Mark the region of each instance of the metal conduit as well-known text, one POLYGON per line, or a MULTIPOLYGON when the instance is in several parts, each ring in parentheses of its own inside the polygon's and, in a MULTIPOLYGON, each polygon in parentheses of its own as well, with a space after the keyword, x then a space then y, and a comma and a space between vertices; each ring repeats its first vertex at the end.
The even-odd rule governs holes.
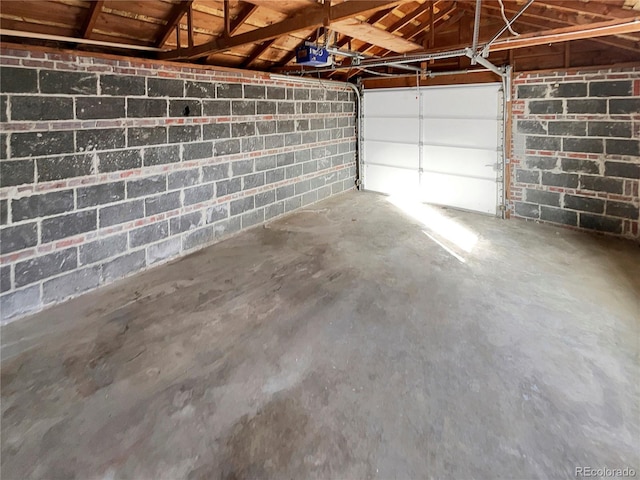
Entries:
POLYGON ((10 36, 35 39, 59 41, 72 43, 92 45, 143 51, 158 52, 164 52, 168 49, 139 45, 95 40, 62 36, 19 31, 7 29, 0 29, 0 36, 10 36))
MULTIPOLYGON (((481 0, 476 0, 475 11, 474 25, 473 36, 472 49, 474 53, 476 52, 478 43, 479 29, 480 25, 481 5, 481 0)), ((472 58, 472 64, 475 64, 475 60, 476 59, 472 58)))

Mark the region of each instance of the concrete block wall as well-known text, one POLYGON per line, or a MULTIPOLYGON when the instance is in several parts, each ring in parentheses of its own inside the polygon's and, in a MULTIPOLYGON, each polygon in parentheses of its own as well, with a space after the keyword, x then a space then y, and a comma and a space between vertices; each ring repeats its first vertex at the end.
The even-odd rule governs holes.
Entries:
POLYGON ((203 247, 222 238, 353 187, 356 173, 355 105, 353 92, 342 84, 324 81, 313 84, 271 77, 264 74, 97 56, 4 48, 1 53, 0 134, 0 312, 3 323, 203 247))
POLYGON ((514 79, 512 163, 510 193, 510 207, 514 216, 636 239, 640 239, 639 231, 640 131, 640 66, 635 68, 519 74, 514 79))

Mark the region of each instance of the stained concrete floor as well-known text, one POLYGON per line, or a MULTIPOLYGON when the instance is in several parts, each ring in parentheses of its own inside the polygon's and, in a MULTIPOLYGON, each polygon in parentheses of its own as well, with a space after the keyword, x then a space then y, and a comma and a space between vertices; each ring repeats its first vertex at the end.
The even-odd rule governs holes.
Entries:
POLYGON ((400 479, 485 479, 574 478, 575 467, 631 467, 639 471, 640 412, 639 408, 640 246, 628 242, 517 221, 504 221, 467 213, 430 209, 424 226, 379 195, 349 192, 171 263, 2 328, 2 478, 241 479, 245 478, 400 479))

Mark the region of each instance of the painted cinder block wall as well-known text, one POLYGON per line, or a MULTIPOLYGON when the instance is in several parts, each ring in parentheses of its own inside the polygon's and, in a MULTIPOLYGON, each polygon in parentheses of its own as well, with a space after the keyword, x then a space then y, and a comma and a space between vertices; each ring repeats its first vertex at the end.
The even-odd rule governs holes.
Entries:
POLYGON ((201 248, 229 235, 353 187, 356 173, 355 104, 353 92, 342 84, 324 81, 313 84, 271 77, 266 74, 105 57, 6 48, 1 51, 0 225, 0 311, 3 323, 201 248))
POLYGON ((515 76, 512 109, 513 124, 510 197, 511 214, 519 217, 640 240, 639 227, 640 131, 640 66, 633 67, 590 71, 572 71, 519 74, 515 76))

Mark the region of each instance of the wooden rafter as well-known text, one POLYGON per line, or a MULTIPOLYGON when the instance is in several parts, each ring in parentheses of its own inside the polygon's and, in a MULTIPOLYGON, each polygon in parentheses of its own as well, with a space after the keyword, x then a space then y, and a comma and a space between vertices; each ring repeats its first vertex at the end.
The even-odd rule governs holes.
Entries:
POLYGON ((104 4, 104 0, 98 0, 93 2, 92 2, 82 29, 82 38, 90 38, 92 32, 99 16, 102 11, 102 8, 104 4))
MULTIPOLYGON (((373 25, 381 21, 385 18, 392 13, 395 7, 393 7, 388 9, 375 12, 372 16, 367 19, 367 23, 373 25)), ((337 49, 342 47, 351 41, 352 37, 345 35, 337 44, 337 49)), ((370 48, 374 46, 372 44, 366 43, 357 50, 361 52, 366 52, 370 48)), ((329 79, 334 76, 338 72, 331 72, 328 76, 329 79)))
MULTIPOLYGON (((523 14, 524 17, 530 17, 557 23, 563 23, 566 25, 585 25, 593 22, 593 15, 587 14, 592 18, 586 18, 584 14, 573 12, 568 12, 564 10, 558 11, 550 8, 546 5, 538 4, 535 2, 527 8, 523 14)), ((487 0, 483 5, 488 10, 500 11, 499 4, 487 0)), ((505 5, 505 11, 511 14, 515 14, 519 9, 518 5, 514 4, 509 4, 508 1, 505 5)), ((601 16, 597 21, 608 21, 614 18, 627 19, 632 18, 637 15, 629 15, 622 17, 623 16, 611 17, 601 16)), ((639 39, 627 38, 632 41, 639 39)))
POLYGON ((296 53, 297 49, 303 46, 308 42, 313 42, 315 38, 316 42, 317 40, 319 31, 317 29, 310 35, 309 35, 295 46, 288 54, 279 61, 275 68, 279 68, 286 65, 296 57, 296 53))
POLYGON ((186 14, 187 12, 187 28, 188 44, 189 48, 192 48, 194 44, 194 40, 193 36, 194 32, 193 21, 193 4, 191 3, 188 8, 186 14))
POLYGON ((194 0, 186 0, 176 4, 175 4, 171 11, 164 29, 158 37, 156 44, 157 47, 162 47, 167 41, 177 27, 178 27, 181 20, 184 15, 189 9, 194 0))
POLYGON ((247 68, 251 66, 255 60, 257 60, 266 50, 272 46, 276 39, 272 39, 264 42, 256 47, 251 53, 247 59, 242 64, 241 68, 247 68))
MULTIPOLYGON (((427 11, 429 8, 429 4, 432 5, 437 2, 430 1, 426 3, 417 7, 414 11, 410 12, 404 17, 400 19, 387 29, 388 32, 394 33, 400 30, 407 25, 416 18, 427 11)), ((370 43, 367 43, 363 45, 357 50, 361 53, 366 53, 376 46, 370 43)))
POLYGON ((448 18, 445 17, 451 17, 455 12, 458 7, 458 3, 454 2, 449 8, 446 8, 438 12, 433 19, 433 22, 426 22, 422 23, 410 31, 406 33, 405 38, 411 39, 415 38, 422 33, 429 30, 432 23, 434 24, 434 28, 437 28, 439 23, 448 18))
MULTIPOLYGON (((630 51, 636 53, 640 53, 640 47, 636 41, 636 43, 621 39, 612 37, 614 38, 594 38, 589 40, 598 44, 630 51)), ((530 17, 521 16, 516 23, 520 25, 532 27, 539 29, 551 26, 556 26, 560 28, 568 26, 566 23, 550 19, 541 19, 537 20, 530 17)), ((496 13, 486 13, 485 15, 490 18, 502 19, 500 15, 496 13)))
MULTIPOLYGON (((158 54, 161 59, 173 59, 188 58, 193 59, 247 44, 261 42, 317 26, 321 26, 325 22, 326 16, 324 9, 314 7, 304 11, 304 13, 271 25, 229 38, 219 38, 201 45, 188 49, 180 49, 170 52, 158 54)), ((330 8, 330 21, 335 22, 368 12, 387 8, 392 4, 397 5, 402 0, 364 0, 340 3, 330 8)))
POLYGON ((435 48, 435 30, 434 19, 435 21, 434 14, 434 8, 433 2, 430 2, 429 15, 429 20, 430 24, 428 32, 429 32, 429 36, 428 43, 425 41, 423 41, 423 44, 427 43, 429 48, 435 48))
POLYGON ((258 7, 252 4, 241 2, 243 5, 241 9, 238 13, 235 18, 231 20, 230 25, 229 34, 230 36, 234 35, 237 31, 248 19, 257 9, 258 7))
POLYGON ((428 11, 433 6, 434 2, 427 2, 421 5, 420 5, 412 11, 408 13, 403 17, 390 26, 387 30, 393 33, 399 30, 407 25, 420 15, 428 11))
MULTIPOLYGON (((449 21, 453 18, 452 16, 456 10, 458 4, 454 3, 447 8, 441 10, 432 18, 430 18, 429 22, 420 22, 420 26, 412 28, 409 32, 406 32, 403 36, 406 38, 413 38, 426 29, 434 29, 434 30, 442 25, 440 22, 447 17, 449 17, 447 21, 449 21)), ((348 79, 360 73, 361 69, 353 69, 347 76, 348 79)), ((413 18, 418 17, 424 13, 432 10, 429 8, 426 10, 421 12, 413 18)), ((407 23, 398 27, 396 31, 401 30, 409 24, 407 23)), ((361 52, 366 52, 372 48, 370 44, 369 47, 364 49, 360 49, 361 52)), ((384 51, 383 55, 388 54, 392 54, 392 52, 384 51)), ((459 17, 458 15, 455 20, 456 21, 462 16, 461 12, 459 17)))
MULTIPOLYGON (((490 52, 495 52, 559 43, 576 40, 585 40, 596 39, 605 36, 640 32, 640 17, 631 19, 620 19, 604 22, 598 22, 589 24, 544 30, 530 33, 522 34, 517 37, 512 37, 497 41, 491 45, 490 52)), ((465 44, 453 45, 446 48, 429 49, 424 52, 426 54, 459 49, 469 46, 465 44)))
MULTIPOLYGON (((458 10, 458 2, 454 2, 440 8, 440 9, 433 18, 419 20, 419 25, 407 30, 408 25, 401 27, 398 31, 404 38, 415 39, 416 43, 423 43, 423 39, 416 37, 426 30, 429 32, 433 29, 435 35, 435 30, 443 27, 451 23, 457 22, 461 17, 461 11, 458 10)), ((380 55, 392 54, 392 52, 383 50, 376 52, 380 55)))
POLYGON ((229 0, 224 0, 223 5, 224 30, 223 34, 227 37, 231 36, 231 20, 229 0))
MULTIPOLYGON (((550 26, 560 28, 568 26, 585 26, 589 24, 582 22, 575 15, 563 15, 555 18, 543 15, 543 11, 536 9, 531 10, 527 9, 524 14, 520 16, 515 25, 521 24, 539 28, 546 28, 550 26)), ((636 39, 628 35, 623 38, 602 39, 600 38, 592 40, 601 44, 631 51, 636 53, 640 51, 640 39, 636 39)), ((495 18, 501 18, 498 13, 499 7, 488 4, 485 4, 485 14, 495 18), (491 13, 495 10, 495 14, 491 13)), ((508 7, 504 10, 512 14, 516 12, 508 7)), ((530 8, 536 5, 534 3, 530 8)))
POLYGON ((560 12, 574 13, 591 17, 604 19, 621 18, 627 18, 634 17, 639 12, 621 8, 615 5, 610 2, 604 3, 564 0, 560 2, 552 0, 539 0, 534 3, 553 11, 560 12))
POLYGON ((520 48, 557 43, 568 41, 598 38, 604 36, 640 32, 640 18, 632 19, 618 19, 606 22, 600 22, 555 29, 521 35, 514 38, 509 38, 495 42, 490 48, 491 52, 508 50, 515 48, 520 48))
MULTIPOLYGON (((490 51, 494 52, 552 44, 575 40, 580 40, 596 38, 601 36, 614 35, 617 33, 631 33, 640 31, 640 18, 633 19, 621 19, 605 22, 599 22, 587 25, 569 27, 546 30, 538 32, 523 34, 519 36, 497 41, 491 46, 490 51)), ((425 54, 442 52, 444 49, 437 49, 424 52, 425 54)), ((445 50, 452 50, 461 48, 469 45, 458 45, 445 50)), ((349 64, 338 67, 343 70, 349 69, 352 67, 349 64)))

